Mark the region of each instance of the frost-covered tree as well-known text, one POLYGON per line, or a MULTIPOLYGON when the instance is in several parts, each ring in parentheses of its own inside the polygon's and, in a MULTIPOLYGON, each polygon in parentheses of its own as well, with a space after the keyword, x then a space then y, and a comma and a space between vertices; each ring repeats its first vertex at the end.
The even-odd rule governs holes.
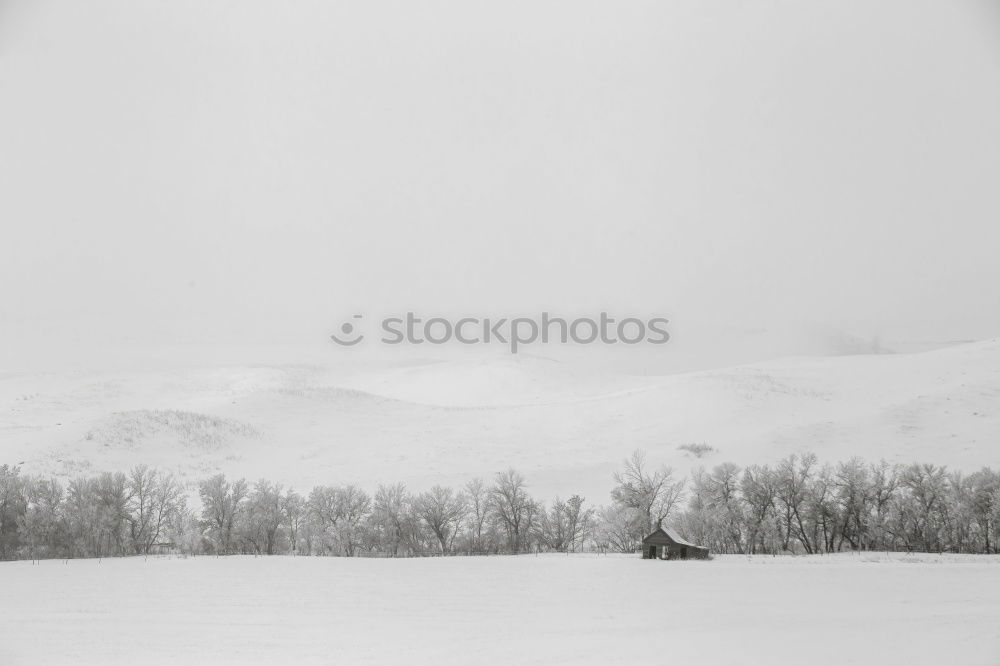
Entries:
POLYGON ((624 463, 624 469, 614 473, 615 486, 611 493, 613 501, 623 507, 637 511, 642 518, 641 531, 646 535, 658 525, 667 520, 683 500, 685 483, 683 479, 675 481, 672 468, 664 466, 651 470, 647 465, 645 453, 637 449, 624 463))
POLYGON ((6 465, 0 466, 0 559, 7 559, 13 557, 20 542, 18 524, 23 517, 27 508, 24 481, 19 472, 19 468, 6 465))
POLYGON ((539 507, 526 491, 526 483, 524 477, 512 468, 496 474, 493 485, 490 490, 490 503, 491 511, 506 534, 506 546, 508 551, 514 553, 528 551, 530 544, 530 535, 538 517, 539 507))
POLYGON ((241 516, 249 488, 243 478, 231 483, 227 481, 224 475, 217 475, 199 484, 199 494, 202 505, 202 517, 215 548, 216 553, 225 555, 235 553, 237 519, 241 516))
POLYGON ((316 533, 312 546, 325 552, 349 556, 353 556, 365 540, 365 531, 362 525, 370 513, 371 501, 369 495, 356 486, 316 486, 310 493, 307 503, 307 510, 316 533))
POLYGON ((451 551, 455 537, 458 533, 463 520, 468 512, 468 501, 464 493, 457 493, 451 488, 439 486, 434 486, 431 490, 420 494, 413 502, 413 508, 416 515, 435 538, 442 554, 446 553, 451 551))
POLYGON ((126 506, 126 519, 133 552, 143 554, 149 553, 154 544, 158 542, 167 527, 183 504, 183 488, 172 476, 162 474, 141 464, 131 470, 126 480, 127 501, 126 506))

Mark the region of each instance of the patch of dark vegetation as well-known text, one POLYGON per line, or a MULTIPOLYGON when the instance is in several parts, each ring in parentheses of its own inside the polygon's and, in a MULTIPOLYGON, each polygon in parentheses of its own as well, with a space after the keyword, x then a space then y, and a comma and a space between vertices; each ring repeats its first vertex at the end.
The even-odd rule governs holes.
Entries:
POLYGON ((691 443, 678 446, 678 450, 684 451, 689 454, 699 459, 717 452, 715 448, 703 442, 701 443, 691 443))

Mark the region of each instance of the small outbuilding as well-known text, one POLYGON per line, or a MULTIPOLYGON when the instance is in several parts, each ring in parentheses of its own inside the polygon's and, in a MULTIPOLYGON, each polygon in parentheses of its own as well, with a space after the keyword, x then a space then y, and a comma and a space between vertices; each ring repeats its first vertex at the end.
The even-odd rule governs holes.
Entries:
POLYGON ((656 530, 644 538, 642 542, 642 559, 707 559, 710 551, 704 547, 693 544, 683 539, 672 528, 658 526, 656 530))

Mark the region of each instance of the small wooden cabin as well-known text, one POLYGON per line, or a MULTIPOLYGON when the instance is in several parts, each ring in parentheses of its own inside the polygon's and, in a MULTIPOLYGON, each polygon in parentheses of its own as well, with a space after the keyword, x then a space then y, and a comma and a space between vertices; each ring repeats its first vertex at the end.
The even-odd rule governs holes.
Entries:
POLYGON ((642 559, 707 559, 710 552, 707 548, 693 544, 681 538, 675 531, 670 528, 660 526, 653 532, 644 538, 642 544, 642 559))
POLYGON ((151 544, 147 554, 152 555, 177 554, 179 551, 175 543, 171 542, 156 542, 151 544))

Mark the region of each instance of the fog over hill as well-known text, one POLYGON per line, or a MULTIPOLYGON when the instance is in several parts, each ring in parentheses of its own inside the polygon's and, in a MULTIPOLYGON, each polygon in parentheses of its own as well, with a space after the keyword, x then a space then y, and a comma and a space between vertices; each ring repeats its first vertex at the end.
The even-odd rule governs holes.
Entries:
POLYGON ((844 0, 801 3, 697 0, 591 2, 462 0, 335 2, 322 0, 3 0, 0 4, 0 220, 0 371, 145 366, 162 348, 212 346, 239 364, 233 345, 309 345, 354 312, 414 310, 443 316, 561 314, 669 317, 676 353, 654 373, 721 367, 769 358, 871 350, 873 341, 987 339, 1000 331, 1000 292, 983 287, 1000 281, 998 207, 1000 108, 1000 13, 994 0, 844 0), (798 331, 813 324, 830 333, 823 341, 798 331))
POLYGON ((1000 330, 999 265, 996 260, 1000 114, 996 3, 988 0, 849 0, 805 3, 687 0, 568 4, 557 0, 372 2, 245 0, 2 0, 0 9, 0 220, 0 458, 34 472, 66 476, 144 462, 173 469, 189 480, 218 470, 293 484, 403 480, 418 488, 517 466, 541 495, 579 491, 603 501, 612 468, 634 447, 683 470, 720 461, 762 462, 810 448, 828 460, 856 455, 967 466, 996 462, 997 342, 942 346, 945 342, 988 339, 1000 330), (658 349, 532 347, 513 357, 486 348, 437 358, 425 348, 398 354, 332 348, 326 336, 356 313, 410 311, 432 316, 661 316, 670 320, 671 342, 658 349), (677 448, 694 442, 716 451, 701 458, 677 448))

